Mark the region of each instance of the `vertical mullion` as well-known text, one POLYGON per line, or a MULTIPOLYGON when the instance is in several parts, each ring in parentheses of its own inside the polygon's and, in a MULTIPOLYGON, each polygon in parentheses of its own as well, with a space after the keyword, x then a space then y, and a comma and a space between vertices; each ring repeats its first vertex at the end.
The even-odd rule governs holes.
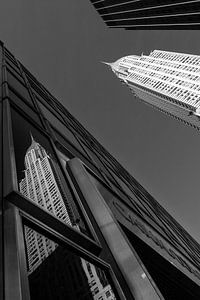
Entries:
POLYGON ((26 270, 25 247, 24 248, 23 232, 21 218, 18 209, 11 204, 7 202, 5 205, 5 219, 4 217, 5 223, 5 300, 30 300, 29 291, 28 280, 26 270))
POLYGON ((32 93, 32 88, 22 67, 19 61, 17 59, 16 61, 18 66, 20 70, 22 76, 24 80, 26 88, 27 88, 31 99, 33 103, 34 107, 37 111, 40 119, 42 123, 42 124, 46 130, 46 122, 45 122, 43 117, 41 117, 41 111, 38 104, 35 96, 33 92, 32 93))
MULTIPOLYGON (((29 300, 29 294, 25 263, 25 254, 23 246, 23 233, 18 209, 11 205, 4 197, 3 201, 4 215, 3 213, 4 218, 3 237, 4 241, 3 245, 4 253, 4 297, 1 299, 10 300, 29 300)), ((17 175, 16 169, 14 148, 12 131, 12 127, 10 107, 8 95, 6 67, 3 64, 2 73, 2 79, 3 83, 2 94, 2 99, 1 103, 2 107, 2 148, 3 158, 1 162, 3 167, 1 169, 3 173, 2 176, 2 183, 3 189, 2 198, 13 190, 18 190, 17 175)))
POLYGON ((12 136, 12 129, 11 116, 9 100, 5 99, 3 102, 2 106, 3 110, 3 192, 4 196, 5 196, 14 190, 18 191, 17 175, 15 161, 15 157, 13 141, 12 136))
POLYGON ((2 75, 3 55, 3 43, 0 42, 0 132, 1 136, 0 145, 0 177, 1 175, 0 182, 0 299, 4 299, 5 294, 4 293, 4 245, 3 241, 4 237, 3 231, 4 229, 3 218, 4 214, 3 209, 3 171, 2 167, 3 163, 3 155, 2 151, 3 145, 3 120, 2 101, 3 97, 2 86, 2 75))

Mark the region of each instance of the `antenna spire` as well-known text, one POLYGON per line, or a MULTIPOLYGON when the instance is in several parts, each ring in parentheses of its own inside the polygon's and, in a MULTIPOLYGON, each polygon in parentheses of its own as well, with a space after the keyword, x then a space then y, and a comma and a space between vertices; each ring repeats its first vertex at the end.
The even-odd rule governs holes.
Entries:
POLYGON ((102 61, 100 62, 102 63, 111 67, 112 67, 113 63, 110 63, 102 61))
POLYGON ((35 142, 34 138, 33 137, 32 132, 30 130, 30 135, 32 143, 33 142, 35 142))

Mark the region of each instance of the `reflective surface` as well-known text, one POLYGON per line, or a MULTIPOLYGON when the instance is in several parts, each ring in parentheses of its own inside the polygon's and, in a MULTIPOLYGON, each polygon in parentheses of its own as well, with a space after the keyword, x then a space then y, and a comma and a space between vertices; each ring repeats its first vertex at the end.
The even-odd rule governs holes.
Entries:
MULTIPOLYGON (((114 216, 111 212, 104 199, 104 195, 98 192, 96 187, 91 180, 80 161, 75 158, 68 163, 80 189, 85 198, 90 209, 93 214, 97 223, 100 228, 103 235, 114 257, 117 262, 120 269, 133 295, 134 299, 141 300, 155 300, 162 299, 162 296, 150 278, 146 276, 145 278, 142 277, 144 272, 143 266, 125 237, 118 224, 114 216)), ((114 196, 111 200, 115 200, 114 196)))
POLYGON ((68 141, 77 149, 81 152, 83 152, 83 150, 73 134, 69 129, 60 115, 54 110, 54 113, 53 113, 45 107, 42 103, 38 101, 38 103, 46 119, 52 124, 54 128, 52 128, 54 131, 54 133, 59 141, 65 145, 68 146, 68 141), (62 134, 62 135, 58 133, 61 132, 62 134), (55 127, 56 129, 55 131, 54 129, 55 127), (63 136, 64 134, 64 138, 63 136))
POLYGON ((31 101, 29 93, 26 87, 25 87, 23 79, 21 80, 19 80, 20 76, 19 78, 18 76, 18 80, 11 72, 7 72, 7 77, 9 85, 13 86, 11 87, 13 88, 28 101, 31 101))
POLYGON ((60 246, 27 226, 24 226, 24 237, 27 261, 27 268, 31 300, 38 300, 42 299, 49 300, 57 299, 62 300, 74 300, 78 299, 113 300, 118 299, 114 294, 105 272, 100 268, 95 266, 84 259, 74 254, 67 249, 60 246))
POLYGON ((76 204, 74 195, 71 192, 68 184, 64 178, 48 139, 44 136, 35 128, 15 111, 13 109, 12 111, 13 131, 16 162, 19 188, 19 190, 22 194, 53 215, 63 222, 77 230, 85 234, 90 235, 84 220, 80 215, 79 208, 76 204))
MULTIPOLYGON (((31 109, 29 105, 27 105, 26 100, 27 102, 27 98, 22 100, 22 99, 18 93, 14 92, 14 90, 10 89, 9 90, 9 98, 13 103, 19 107, 37 123, 41 126, 42 126, 41 123, 39 116, 37 112, 31 109)), ((32 105, 33 105, 32 101, 28 101, 29 104, 32 105)))

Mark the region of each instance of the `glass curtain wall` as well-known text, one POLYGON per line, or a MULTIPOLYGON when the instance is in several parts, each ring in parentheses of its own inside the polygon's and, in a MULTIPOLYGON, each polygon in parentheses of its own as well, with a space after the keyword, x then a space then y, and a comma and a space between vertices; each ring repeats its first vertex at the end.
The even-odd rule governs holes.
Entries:
MULTIPOLYGON (((4 233, 4 245, 5 289, 0 290, 6 300, 63 299, 88 299, 103 300, 132 299, 129 289, 91 213, 86 204, 84 197, 79 196, 67 171, 66 162, 74 157, 78 157, 92 168, 94 166, 89 154, 74 132, 73 126, 69 126, 63 113, 59 112, 50 95, 14 57, 4 48, 4 60, 5 64, 2 73, 3 86, 2 95, 3 137, 4 158, 1 162, 4 166, 3 182, 4 190, 4 201, 0 206, 0 210, 4 210, 4 233)), ((101 176, 96 166, 94 167, 97 176, 101 176)), ((0 260, 4 250, 0 248, 0 260)))

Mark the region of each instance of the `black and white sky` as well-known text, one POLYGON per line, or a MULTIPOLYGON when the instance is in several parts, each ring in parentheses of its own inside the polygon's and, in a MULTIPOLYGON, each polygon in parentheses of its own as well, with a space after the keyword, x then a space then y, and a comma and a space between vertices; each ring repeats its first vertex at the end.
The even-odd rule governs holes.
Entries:
POLYGON ((69 110, 105 147, 170 213, 199 243, 200 240, 200 132, 181 123, 147 106, 133 96, 128 88, 121 83, 108 67, 101 63, 101 61, 112 62, 123 56, 134 54, 138 55, 142 53, 147 54, 152 50, 157 49, 194 54, 200 55, 200 31, 126 31, 122 29, 108 29, 91 4, 89 0, 62 0, 58 1, 48 0, 2 0, 0 14, 0 38, 6 46, 69 110))

